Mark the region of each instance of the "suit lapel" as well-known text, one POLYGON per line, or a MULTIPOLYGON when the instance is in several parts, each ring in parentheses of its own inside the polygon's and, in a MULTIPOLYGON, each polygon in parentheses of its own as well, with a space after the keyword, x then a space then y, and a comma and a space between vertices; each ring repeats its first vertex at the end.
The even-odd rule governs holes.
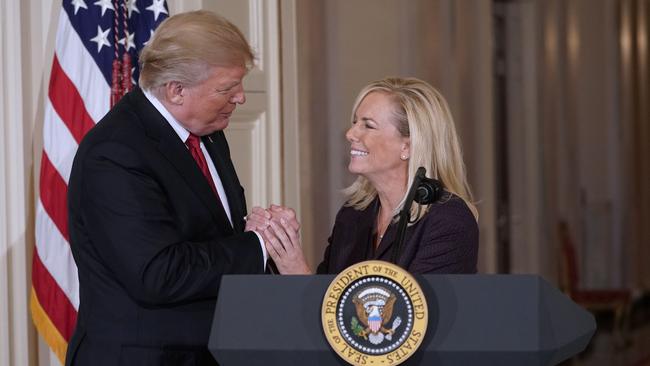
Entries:
POLYGON ((229 155, 227 143, 223 131, 219 131, 207 137, 203 137, 203 141, 210 156, 215 165, 221 180, 229 203, 231 216, 235 232, 242 232, 244 228, 243 218, 246 213, 246 204, 237 175, 229 155))
POLYGON ((186 147, 173 129, 165 119, 146 98, 140 89, 136 88, 130 95, 131 101, 139 106, 136 109, 144 126, 148 136, 158 141, 158 149, 161 153, 177 171, 210 212, 215 220, 227 232, 232 232, 232 228, 224 211, 202 173, 186 147))

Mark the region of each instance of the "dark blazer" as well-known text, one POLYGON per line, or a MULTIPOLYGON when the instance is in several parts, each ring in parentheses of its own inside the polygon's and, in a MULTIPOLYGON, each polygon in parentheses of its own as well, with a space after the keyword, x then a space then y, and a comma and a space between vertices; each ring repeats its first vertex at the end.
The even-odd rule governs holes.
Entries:
MULTIPOLYGON (((447 194, 442 199, 431 205, 429 211, 416 223, 407 227, 405 238, 397 264, 414 274, 429 273, 477 273, 478 237, 478 225, 473 215, 463 200, 454 195, 447 194)), ((317 268, 317 273, 338 273, 352 264, 371 259, 382 260, 391 262, 397 231, 397 222, 390 224, 376 250, 373 243, 376 230, 376 219, 380 203, 377 199, 364 210, 357 210, 351 207, 342 207, 338 213, 323 261, 317 268)))
POLYGON ((246 210, 244 194, 231 161, 228 146, 222 131, 202 138, 220 174, 231 209, 234 228, 229 223, 225 212, 184 144, 172 128, 138 88, 124 97, 83 139, 75 156, 68 189, 70 243, 79 274, 80 302, 76 329, 67 349, 66 365, 207 365, 215 363, 206 348, 221 275, 236 273, 261 273, 263 269, 262 249, 254 232, 243 232, 246 210))

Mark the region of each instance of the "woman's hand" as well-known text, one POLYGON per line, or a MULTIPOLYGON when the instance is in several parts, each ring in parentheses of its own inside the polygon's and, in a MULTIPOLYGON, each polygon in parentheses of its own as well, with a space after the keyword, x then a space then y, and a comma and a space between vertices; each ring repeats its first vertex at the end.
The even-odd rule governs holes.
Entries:
POLYGON ((271 220, 269 227, 262 232, 266 247, 268 253, 273 260, 281 274, 311 274, 311 271, 304 258, 299 233, 293 224, 287 221, 286 217, 281 217, 279 223, 275 220, 271 220))

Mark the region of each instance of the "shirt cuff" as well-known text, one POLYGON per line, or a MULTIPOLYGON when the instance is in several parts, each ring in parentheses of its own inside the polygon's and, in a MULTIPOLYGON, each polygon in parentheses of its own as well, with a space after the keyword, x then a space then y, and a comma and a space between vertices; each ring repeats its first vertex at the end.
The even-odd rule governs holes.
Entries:
POLYGON ((263 271, 265 271, 268 257, 267 250, 266 250, 264 241, 262 237, 258 232, 253 230, 253 231, 257 236, 259 240, 261 247, 263 255, 263 271))

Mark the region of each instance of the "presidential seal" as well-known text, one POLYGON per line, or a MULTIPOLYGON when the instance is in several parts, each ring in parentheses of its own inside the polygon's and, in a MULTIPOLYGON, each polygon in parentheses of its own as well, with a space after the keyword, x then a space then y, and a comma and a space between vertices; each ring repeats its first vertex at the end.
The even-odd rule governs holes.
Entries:
POLYGON ((420 346, 424 337, 428 321, 427 306, 422 290, 412 275, 402 268, 391 263, 380 261, 365 261, 349 267, 336 276, 328 288, 323 301, 321 314, 323 329, 328 342, 337 354, 352 365, 397 365, 409 358, 420 346))

